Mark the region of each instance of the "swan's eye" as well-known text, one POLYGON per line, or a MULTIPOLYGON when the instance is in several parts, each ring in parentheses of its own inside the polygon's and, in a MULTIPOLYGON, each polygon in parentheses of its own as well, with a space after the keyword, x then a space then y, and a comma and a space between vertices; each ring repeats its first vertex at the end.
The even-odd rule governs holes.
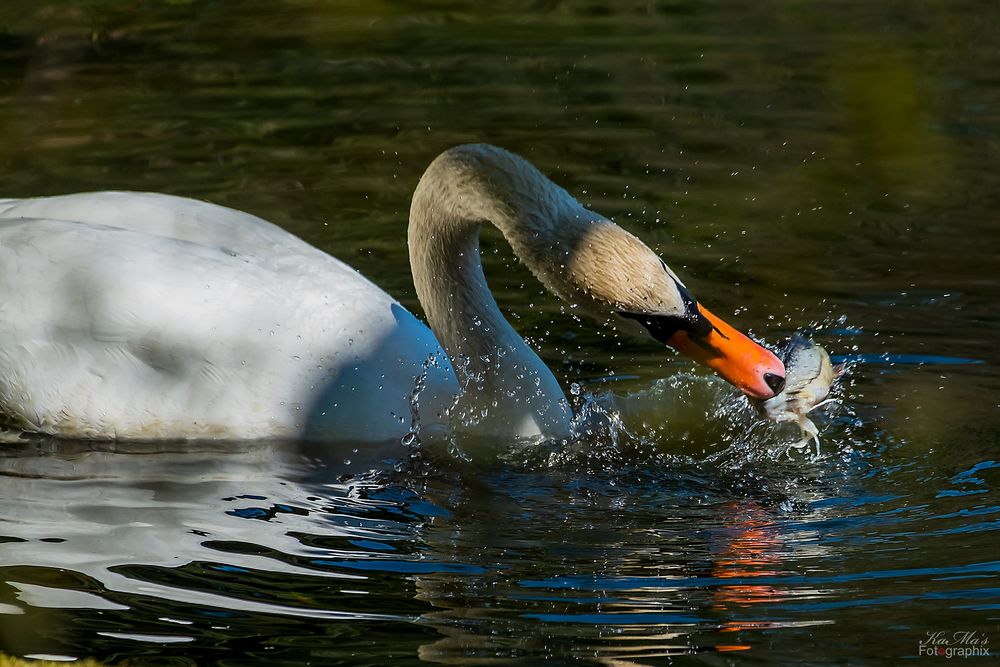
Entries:
POLYGON ((687 332, 690 338, 697 340, 707 338, 714 328, 710 321, 695 307, 694 312, 687 312, 683 315, 661 315, 645 313, 634 313, 622 311, 617 311, 620 316, 637 321, 645 328, 654 339, 662 343, 667 344, 670 338, 680 331, 687 332))
POLYGON ((689 317, 691 324, 689 329, 689 333, 692 338, 707 338, 716 327, 702 313, 696 306, 695 313, 689 317))
MULTIPOLYGON (((715 329, 714 325, 704 315, 698 306, 697 302, 687 288, 675 279, 668 271, 683 304, 684 310, 683 315, 662 315, 646 313, 634 313, 619 311, 619 315, 637 321, 644 326, 653 338, 663 343, 680 331, 686 331, 691 339, 697 341, 706 339, 715 329)), ((667 271, 667 267, 661 260, 664 270, 667 271)))
POLYGON ((685 331, 694 342, 705 341, 713 331, 718 331, 708 318, 702 313, 693 295, 670 272, 661 258, 661 264, 664 270, 674 283, 683 306, 684 311, 682 315, 665 315, 617 311, 620 316, 635 320, 642 324, 654 339, 662 343, 667 343, 670 338, 680 331, 685 331))
POLYGON ((620 316, 637 321, 645 328, 654 339, 662 343, 666 344, 670 338, 680 331, 686 331, 690 325, 690 321, 685 316, 665 315, 652 315, 644 313, 633 313, 622 311, 617 311, 620 316))
MULTIPOLYGON (((695 299, 685 286, 680 283, 677 279, 670 275, 672 279, 684 305, 684 317, 689 323, 686 329, 692 339, 697 340, 706 339, 713 331, 719 331, 701 311, 695 299)), ((661 261, 665 270, 667 265, 661 261)), ((724 338, 725 335, 719 332, 724 338)))

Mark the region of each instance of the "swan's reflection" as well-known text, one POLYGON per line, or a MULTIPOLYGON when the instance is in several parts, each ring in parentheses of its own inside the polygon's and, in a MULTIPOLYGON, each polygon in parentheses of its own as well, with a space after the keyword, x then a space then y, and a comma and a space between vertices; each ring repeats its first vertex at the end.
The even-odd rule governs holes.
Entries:
MULTIPOLYGON (((96 609, 103 605, 129 606, 128 596, 154 596, 159 599, 211 608, 319 618, 375 618, 383 615, 291 605, 288 598, 210 589, 135 576, 140 566, 146 574, 165 567, 177 572, 186 567, 225 560, 221 568, 333 580, 330 585, 356 588, 361 575, 327 569, 311 569, 270 554, 312 555, 295 532, 353 535, 359 531, 330 520, 330 502, 350 494, 349 486, 328 483, 330 470, 316 479, 316 468, 295 443, 270 442, 213 444, 92 444, 40 440, 9 446, 0 460, 0 504, 4 509, 0 529, 3 572, 70 570, 90 582, 91 603, 78 605, 96 609), (255 545, 234 557, 230 548, 223 559, 213 545, 255 545)), ((66 607, 67 591, 21 581, 8 574, 5 578, 17 591, 2 598, 9 607, 66 607)), ((369 447, 364 461, 359 461, 354 447, 349 445, 326 452, 332 460, 343 461, 339 469, 364 469, 380 452, 369 447)))
POLYGON ((776 510, 764 500, 725 501, 697 509, 688 499, 705 491, 679 477, 660 490, 664 477, 629 484, 613 474, 591 480, 576 470, 514 470, 500 463, 482 470, 424 464, 420 471, 393 472, 408 453, 397 442, 382 449, 328 446, 322 458, 294 443, 100 445, 39 440, 7 447, 0 461, 2 517, 0 523, 0 630, 4 646, 24 646, 22 653, 50 647, 20 643, 39 634, 31 625, 61 624, 60 640, 98 654, 95 642, 131 640, 200 648, 226 638, 260 637, 262 626, 275 636, 298 637, 307 656, 325 641, 310 630, 318 620, 359 636, 395 627, 400 647, 437 663, 502 662, 572 654, 612 665, 642 664, 644 660, 695 652, 741 650, 766 614, 740 614, 750 605, 772 605, 797 593, 781 589, 782 560, 788 549, 776 510), (386 471, 380 475, 360 474, 373 468, 386 471))

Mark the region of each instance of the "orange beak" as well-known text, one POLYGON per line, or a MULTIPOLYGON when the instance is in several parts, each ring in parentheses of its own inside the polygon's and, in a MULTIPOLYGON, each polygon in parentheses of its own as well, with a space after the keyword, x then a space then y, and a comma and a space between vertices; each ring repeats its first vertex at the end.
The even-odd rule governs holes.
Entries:
POLYGON ((781 391, 784 385, 785 369, 781 361, 772 353, 750 339, 698 304, 698 309, 713 325, 712 331, 705 337, 692 337, 686 330, 679 331, 666 340, 668 344, 698 362, 710 368, 750 397, 760 399, 769 399, 781 391))

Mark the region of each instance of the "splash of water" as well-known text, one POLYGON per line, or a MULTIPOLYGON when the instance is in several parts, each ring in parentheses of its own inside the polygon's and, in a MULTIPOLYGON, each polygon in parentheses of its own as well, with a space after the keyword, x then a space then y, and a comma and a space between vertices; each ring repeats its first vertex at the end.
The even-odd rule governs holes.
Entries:
MULTIPOLYGON (((468 433, 488 416, 488 405, 483 413, 459 409, 457 397, 447 412, 448 426, 440 440, 446 443, 447 458, 457 463, 478 465, 501 462, 525 469, 578 468, 584 470, 615 470, 637 465, 660 466, 701 463, 735 469, 771 464, 780 459, 793 463, 815 464, 826 461, 848 460, 863 443, 850 432, 864 423, 846 397, 855 382, 847 375, 834 385, 830 396, 840 401, 816 417, 830 444, 818 457, 813 451, 788 449, 793 426, 774 424, 761 417, 741 394, 714 376, 690 373, 679 373, 654 381, 646 387, 619 395, 606 389, 606 384, 571 383, 567 397, 573 407, 572 437, 565 441, 514 440, 509 438, 498 442, 468 433)), ((830 316, 827 320, 812 323, 805 329, 834 340, 835 349, 844 347, 844 337, 855 337, 857 329, 846 328, 846 318, 830 316)), ((411 429, 403 443, 416 453, 424 440, 419 421, 419 400, 425 384, 419 381, 411 396, 411 429)), ((453 363, 463 391, 476 391, 485 380, 470 371, 468 360, 458 359, 453 363)))

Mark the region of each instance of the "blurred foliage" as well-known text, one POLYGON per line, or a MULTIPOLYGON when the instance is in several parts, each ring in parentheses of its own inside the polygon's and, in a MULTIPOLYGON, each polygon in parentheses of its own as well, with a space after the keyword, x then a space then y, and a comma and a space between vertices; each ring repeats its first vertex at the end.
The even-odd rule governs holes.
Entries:
POLYGON ((919 90, 915 66, 908 54, 888 45, 881 39, 852 48, 833 68, 834 89, 841 97, 848 127, 847 137, 850 142, 848 157, 860 162, 866 175, 882 188, 914 186, 931 187, 947 179, 947 170, 942 168, 949 148, 944 139, 935 136, 930 123, 935 116, 936 101, 927 93, 919 90))

